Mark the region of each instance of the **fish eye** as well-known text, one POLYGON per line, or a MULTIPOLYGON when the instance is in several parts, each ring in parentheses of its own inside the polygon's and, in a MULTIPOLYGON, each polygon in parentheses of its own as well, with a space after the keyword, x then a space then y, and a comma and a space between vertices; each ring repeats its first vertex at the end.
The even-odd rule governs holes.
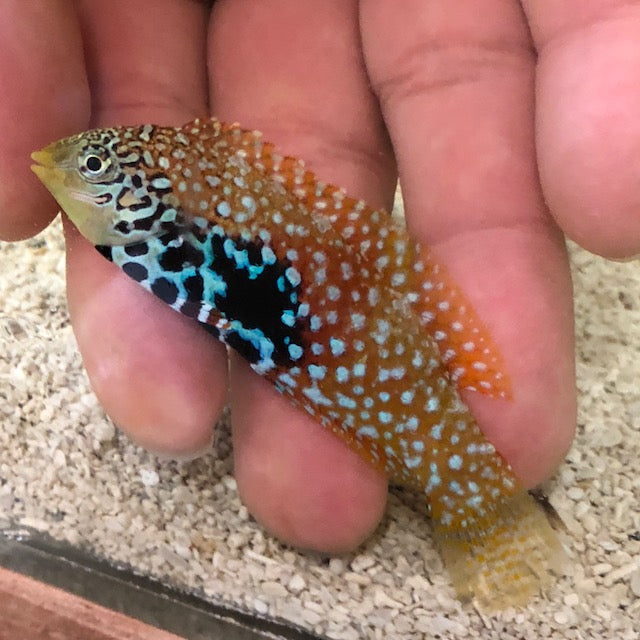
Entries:
POLYGON ((104 161, 99 157, 95 155, 90 155, 85 158, 84 165, 87 170, 91 173, 99 173, 103 169, 104 161))
POLYGON ((93 148, 88 148, 78 159, 79 170, 86 180, 94 182, 99 182, 109 180, 114 171, 114 167, 110 153, 105 149, 97 147, 93 148))

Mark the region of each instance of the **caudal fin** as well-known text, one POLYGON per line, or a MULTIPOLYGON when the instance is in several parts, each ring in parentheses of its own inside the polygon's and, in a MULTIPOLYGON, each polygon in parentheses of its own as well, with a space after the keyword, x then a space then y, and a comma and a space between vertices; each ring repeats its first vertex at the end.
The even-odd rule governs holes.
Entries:
POLYGON ((555 532, 551 527, 544 511, 528 493, 522 492, 507 501, 496 511, 488 527, 460 534, 436 523, 435 528, 436 539, 456 591, 461 600, 472 601, 480 612, 490 614, 509 607, 525 605, 538 593, 552 582, 554 574, 560 574, 566 558, 565 553, 555 532))

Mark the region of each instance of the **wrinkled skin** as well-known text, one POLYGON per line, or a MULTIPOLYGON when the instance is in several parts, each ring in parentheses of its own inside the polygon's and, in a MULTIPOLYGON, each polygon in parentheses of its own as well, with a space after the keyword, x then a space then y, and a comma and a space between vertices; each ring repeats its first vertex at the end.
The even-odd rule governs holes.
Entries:
MULTIPOLYGON (((563 232, 591 250, 616 259, 632 256, 640 250, 639 118, 640 5, 611 0, 565 0, 561 2, 478 0, 460 2, 407 0, 399 12, 396 0, 274 0, 270 3, 218 0, 209 19, 207 7, 191 0, 111 0, 108 10, 92 0, 5 0, 0 7, 0 129, 0 237, 15 240, 38 232, 56 215, 55 203, 29 170, 29 153, 54 139, 94 126, 148 122, 176 125, 208 113, 261 130, 284 151, 306 159, 319 176, 378 206, 390 206, 398 170, 402 178, 409 226, 417 237, 433 246, 491 329, 504 354, 516 395, 512 404, 466 394, 466 398, 485 432, 529 487, 547 477, 560 462, 572 439, 575 415, 571 290, 563 232)), ((94 389, 112 418, 140 444, 170 455, 192 455, 207 447, 230 382, 236 474, 242 496, 253 514, 280 538, 295 545, 335 552, 356 546, 379 523, 386 497, 386 481, 337 440, 317 427, 234 357, 228 381, 223 347, 127 279, 68 226, 68 295, 74 328, 94 389)))

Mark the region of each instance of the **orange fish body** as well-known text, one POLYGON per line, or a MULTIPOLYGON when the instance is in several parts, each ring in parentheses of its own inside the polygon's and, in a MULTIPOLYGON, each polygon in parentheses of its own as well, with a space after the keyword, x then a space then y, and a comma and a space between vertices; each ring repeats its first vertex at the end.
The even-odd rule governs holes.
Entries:
POLYGON ((493 396, 510 397, 511 391, 497 349, 461 291, 448 278, 443 268, 384 211, 376 210, 315 178, 298 159, 280 156, 259 134, 210 120, 195 121, 179 128, 145 126, 95 130, 66 139, 34 154, 35 170, 82 232, 107 257, 138 282, 180 312, 195 319, 248 360, 255 371, 396 482, 425 491, 438 540, 458 593, 488 611, 524 602, 547 581, 559 558, 560 546, 542 511, 521 487, 509 466, 484 437, 458 392, 458 388, 474 389, 493 396))

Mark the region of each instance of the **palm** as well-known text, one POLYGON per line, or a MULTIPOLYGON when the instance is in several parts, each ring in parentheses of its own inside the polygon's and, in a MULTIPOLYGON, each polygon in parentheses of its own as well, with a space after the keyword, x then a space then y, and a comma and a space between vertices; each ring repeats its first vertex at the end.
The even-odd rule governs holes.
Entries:
MULTIPOLYGON (((242 0, 218 1, 210 25, 206 72, 206 8, 188 0, 111 1, 108 13, 90 0, 75 1, 87 58, 84 70, 78 29, 68 2, 4 3, 0 40, 9 49, 1 55, 0 80, 12 99, 0 103, 0 120, 6 128, 0 166, 4 217, 1 229, 6 238, 24 236, 45 225, 55 210, 27 173, 29 151, 72 131, 87 128, 89 107, 85 72, 91 88, 91 125, 150 121, 175 125, 207 112, 260 129, 287 152, 306 158, 318 175, 377 205, 390 205, 398 165, 404 189, 410 228, 433 247, 466 290, 502 348, 516 392, 511 404, 468 398, 485 431, 528 485, 539 481, 556 466, 570 440, 574 422, 573 355, 570 282, 561 235, 545 208, 537 178, 533 130, 535 53, 519 3, 493 0, 452 11, 450 3, 408 2, 399 13, 395 2, 249 3, 242 0), (34 42, 27 48, 12 25, 28 22, 34 42)), ((541 58, 538 76, 538 149, 545 194, 560 224, 590 248, 618 255, 636 252, 638 217, 625 216, 628 203, 635 203, 634 136, 627 133, 634 124, 633 49, 640 18, 629 9, 616 23, 603 20, 612 9, 584 8, 580 0, 566 16, 523 2, 541 58), (581 78, 587 41, 600 61, 615 58, 615 74, 581 78), (615 76, 616 112, 604 98, 615 76), (602 18, 602 28, 572 28, 580 18, 590 24, 602 18), (618 49, 596 48, 613 40, 618 49)), ((152 449, 185 454, 205 447, 227 393, 225 353, 217 343, 129 282, 69 228, 69 302, 78 341, 95 389, 109 414, 137 440, 152 449)), ((327 551, 355 545, 379 520, 386 496, 386 482, 335 439, 322 431, 234 359, 230 373, 236 472, 244 499, 256 516, 286 541, 327 551)))

